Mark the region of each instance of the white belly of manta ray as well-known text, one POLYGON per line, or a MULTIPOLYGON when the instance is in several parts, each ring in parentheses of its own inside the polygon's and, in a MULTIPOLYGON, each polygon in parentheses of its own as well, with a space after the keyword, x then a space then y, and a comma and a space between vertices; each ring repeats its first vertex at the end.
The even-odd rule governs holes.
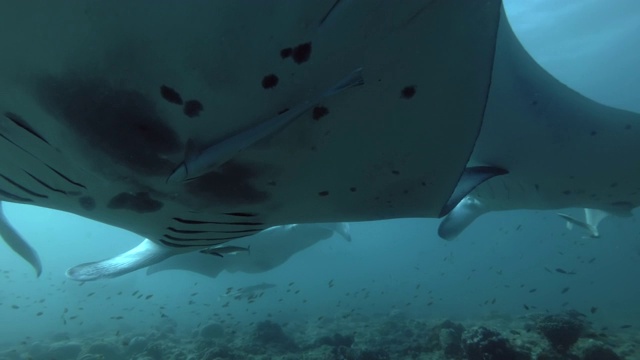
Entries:
POLYGON ((26 3, 2 12, 1 21, 27 28, 21 38, 0 34, 0 42, 15 48, 0 63, 0 109, 4 114, 0 127, 1 199, 64 210, 133 231, 150 239, 124 255, 68 269, 69 278, 84 281, 118 276, 154 264, 173 255, 208 248, 282 224, 370 220, 403 217, 445 217, 439 232, 445 239, 455 236, 483 212, 491 210, 580 206, 622 213, 639 205, 634 181, 640 170, 606 159, 636 149, 640 136, 635 127, 626 128, 638 115, 602 106, 565 87, 537 65, 517 42, 498 1, 388 3, 383 1, 303 1, 290 8, 271 0, 243 9, 226 2, 179 6, 162 4, 153 12, 166 16, 155 18, 139 5, 114 9, 108 3, 51 9, 48 26, 28 26, 43 23, 26 3), (590 155, 607 170, 600 174, 576 159, 584 155, 571 149, 608 149, 606 157, 594 151, 590 155), (76 24, 70 34, 66 23, 76 24), (39 53, 48 54, 44 64, 39 53))

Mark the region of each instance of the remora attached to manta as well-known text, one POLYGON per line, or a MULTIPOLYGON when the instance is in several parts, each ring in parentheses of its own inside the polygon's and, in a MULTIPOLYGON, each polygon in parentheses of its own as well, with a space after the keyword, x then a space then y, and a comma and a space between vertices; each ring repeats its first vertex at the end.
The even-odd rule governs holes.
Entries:
MULTIPOLYGON (((0 33, 5 54, 0 61, 0 167, 0 194, 3 200, 33 204, 67 211, 126 229, 179 252, 204 248, 282 224, 372 220, 403 217, 435 217, 458 200, 450 199, 463 173, 481 125, 491 74, 501 1, 416 1, 389 3, 385 1, 351 1, 338 4, 328 1, 261 1, 248 6, 240 2, 154 3, 152 12, 144 1, 123 5, 104 2, 85 4, 18 3, 0 7, 0 19, 5 26, 23 29, 19 34, 0 33), (188 143, 199 144, 201 152, 225 143, 227 161, 188 182, 165 181, 180 164, 191 164, 183 155, 188 143), (309 101, 314 108, 296 115, 291 121, 245 143, 261 125, 309 101), (365 84, 327 97, 316 97, 360 67, 365 84)), ((157 256, 147 251, 123 257, 123 266, 133 268, 157 256)), ((71 269, 70 274, 92 273, 90 266, 71 269)))

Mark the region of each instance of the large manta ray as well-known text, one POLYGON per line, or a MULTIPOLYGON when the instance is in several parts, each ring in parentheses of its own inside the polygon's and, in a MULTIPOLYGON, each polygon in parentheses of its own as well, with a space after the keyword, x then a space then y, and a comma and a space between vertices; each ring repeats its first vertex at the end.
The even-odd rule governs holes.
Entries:
POLYGON ((632 209, 640 205, 640 162, 636 159, 640 151, 640 115, 600 104, 585 97, 553 78, 532 59, 516 38, 507 22, 503 21, 499 27, 491 88, 482 128, 470 163, 495 166, 509 170, 509 174, 493 178, 480 185, 448 214, 440 225, 439 234, 446 239, 454 238, 480 215, 490 211, 521 209, 558 209, 572 207, 587 208, 584 222, 560 213, 569 222, 585 227, 592 236, 598 237, 597 223, 607 214, 630 217, 632 209))
MULTIPOLYGON (((479 182, 504 170, 487 168, 464 170, 481 126, 490 84, 501 1, 334 1, 277 1, 250 3, 234 1, 183 2, 82 3, 20 2, 0 7, 2 26, 20 31, 0 33, 3 55, 0 61, 0 199, 60 209, 132 231, 178 253, 219 244, 282 224, 369 220, 404 217, 436 217, 448 211, 479 182)), ((76 280, 91 280, 123 271, 95 263, 73 268, 68 274, 76 280)), ((161 259, 145 249, 124 256, 122 266, 130 271, 161 259)))

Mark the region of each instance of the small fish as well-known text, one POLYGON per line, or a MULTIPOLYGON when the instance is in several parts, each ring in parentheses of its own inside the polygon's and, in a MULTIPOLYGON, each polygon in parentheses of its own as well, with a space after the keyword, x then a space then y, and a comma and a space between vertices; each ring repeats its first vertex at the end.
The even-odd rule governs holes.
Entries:
POLYGON ((43 312, 41 311, 37 313, 36 316, 42 316, 43 314, 43 312))
POLYGON ((87 293, 87 297, 90 297, 94 295, 95 293, 96 292, 92 292, 88 294, 87 293))
POLYGON ((596 307, 591 307, 590 309, 590 313, 593 314, 595 314, 597 312, 598 308, 596 307))
POLYGON ((626 324, 625 325, 621 325, 620 328, 621 329, 627 329, 632 327, 632 325, 626 324))
POLYGON ((21 308, 17 305, 12 305, 11 308, 14 309, 18 309, 21 308))
POLYGON ((145 300, 148 300, 152 298, 153 296, 153 294, 149 295, 148 294, 145 298, 145 300))
POLYGON ((596 258, 594 257, 592 258, 588 261, 589 264, 593 264, 591 263, 595 262, 596 258))
POLYGON ((567 293, 570 289, 570 287, 566 287, 562 289, 561 294, 563 294, 567 293))
POLYGON ((530 307, 528 305, 524 304, 523 305, 524 309, 526 310, 530 310, 530 307))
POLYGON ((365 84, 362 75, 362 69, 358 68, 352 72, 332 87, 306 101, 299 103, 291 109, 227 138, 198 152, 190 140, 187 145, 187 152, 184 160, 170 175, 167 179, 167 183, 177 183, 195 179, 217 168, 226 162, 237 153, 264 138, 275 133, 280 129, 294 120, 326 98, 339 93, 346 89, 365 84))
POLYGON ((529 290, 529 293, 533 293, 537 291, 537 289, 535 288, 533 288, 529 290))
POLYGON ((556 268, 555 271, 562 274, 567 274, 567 271, 561 268, 556 268))

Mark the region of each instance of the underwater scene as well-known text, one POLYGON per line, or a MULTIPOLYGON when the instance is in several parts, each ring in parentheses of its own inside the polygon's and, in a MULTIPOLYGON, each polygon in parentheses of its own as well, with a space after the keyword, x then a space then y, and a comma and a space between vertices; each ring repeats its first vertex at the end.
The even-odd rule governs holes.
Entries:
MULTIPOLYGON (((347 63, 336 73, 319 61, 322 72, 285 75, 286 67, 269 74, 256 68, 260 89, 246 91, 246 103, 195 95, 187 87, 201 77, 239 91, 232 78, 254 77, 249 51, 243 59, 219 55, 229 61, 205 74, 204 60, 172 71, 147 94, 142 85, 157 69, 124 65, 151 62, 155 44, 135 44, 136 51, 112 53, 105 59, 81 54, 81 62, 100 63, 100 72, 117 74, 95 92, 82 80, 51 77, 28 101, 33 82, 22 74, 46 70, 57 76, 65 61, 55 53, 0 34, 4 48, 18 49, 0 61, 0 94, 0 155, 0 360, 593 360, 640 359, 640 229, 636 207, 640 205, 640 4, 633 0, 598 1, 506 0, 500 16, 501 1, 415 1, 409 6, 385 1, 330 0, 316 1, 211 2, 241 34, 247 26, 240 18, 273 27, 248 47, 259 47, 293 28, 302 31, 278 56, 296 69, 310 65, 328 47, 327 63, 360 54, 381 58, 356 68, 347 63), (260 124, 248 120, 215 133, 206 144, 190 141, 208 128, 197 123, 215 105, 227 117, 285 109, 260 124), (444 55, 429 53, 435 48, 398 44, 395 34, 412 34, 414 26, 428 34, 449 20, 429 13, 448 14, 457 24, 433 41, 444 55), (363 113, 398 116, 388 122, 374 120, 360 134, 357 120, 340 127, 325 124, 335 118, 361 113, 354 105, 380 103, 363 113), (125 114, 144 118, 155 111, 181 117, 167 128, 138 120, 110 121, 125 114), (60 119, 83 118, 92 105, 103 115, 95 132, 60 119), (428 79, 395 82, 434 57, 428 79), (422 113, 440 105, 433 113, 473 118, 479 121, 438 123, 422 113), (355 39, 356 49, 327 46, 323 34, 355 39), (391 34, 382 51, 369 43, 369 31, 355 28, 381 24, 370 38, 391 34), (297 85, 275 100, 262 100, 260 91, 288 90, 289 82, 297 85), (471 38, 456 28, 477 21, 478 27, 471 38), (327 127, 313 132, 299 123, 306 120, 327 127), (310 78, 322 84, 309 89, 296 87, 310 78), (124 134, 128 121, 135 124, 135 140, 124 134), (404 109, 404 103, 427 102, 426 108, 404 109), (385 106, 384 95, 393 92, 394 103, 385 106), (289 10, 301 18, 282 22, 289 10), (423 148, 419 132, 430 133, 423 148), (120 98, 119 85, 132 91, 120 98), (35 65, 51 56, 51 66, 35 65), (414 171, 422 161, 430 168, 414 171)), ((86 8, 51 9, 27 17, 46 29, 48 17, 72 17, 126 17, 127 10, 96 2, 86 8), (92 13, 94 6, 111 13, 92 13)), ((166 28, 139 27, 173 44, 188 43, 174 23, 166 28)), ((158 11, 179 14, 181 6, 206 9, 207 2, 164 2, 158 11)), ((148 0, 131 5, 133 14, 155 11, 148 0)), ((217 26, 222 43, 241 36, 217 26)), ((94 69, 85 65, 70 72, 82 79, 94 69)), ((25 37, 42 37, 35 28, 25 27, 25 37)), ((195 20, 184 27, 208 31, 195 20)), ((185 65, 170 53, 163 61, 185 65)), ((81 46, 97 47, 88 36, 81 46)))

